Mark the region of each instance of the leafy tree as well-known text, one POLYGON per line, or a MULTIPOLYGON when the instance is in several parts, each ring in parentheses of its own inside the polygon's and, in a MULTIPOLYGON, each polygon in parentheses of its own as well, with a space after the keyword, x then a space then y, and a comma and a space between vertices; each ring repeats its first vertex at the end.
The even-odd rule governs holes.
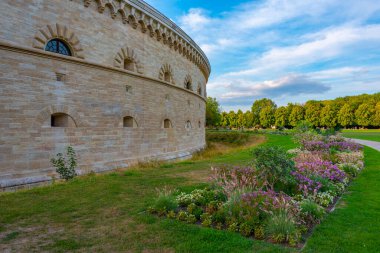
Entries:
POLYGON ((358 124, 358 125, 366 127, 372 125, 373 123, 374 118, 375 114, 375 106, 372 105, 374 104, 362 103, 355 112, 356 121, 358 124))
POLYGON ((214 127, 219 125, 221 119, 220 108, 219 104, 216 99, 217 98, 208 97, 206 103, 206 125, 209 127, 214 127))
POLYGON ((220 125, 223 127, 229 127, 229 123, 228 116, 227 112, 222 112, 221 115, 221 120, 220 125))
POLYGON ((262 98, 264 99, 257 100, 253 103, 252 107, 253 119, 253 125, 255 126, 257 125, 261 125, 260 118, 260 114, 263 108, 267 107, 271 109, 267 109, 268 112, 276 109, 277 106, 276 105, 272 100, 266 98, 262 98))
POLYGON ((265 128, 271 127, 275 122, 275 118, 274 113, 275 115, 275 108, 274 108, 270 106, 266 106, 268 107, 263 107, 260 112, 259 116, 260 120, 260 125, 265 128))
POLYGON ((320 114, 323 107, 321 102, 310 100, 312 101, 307 101, 304 107, 305 111, 305 120, 312 124, 312 125, 317 127, 320 126, 320 114))
POLYGON ((275 126, 278 127, 284 127, 288 125, 288 119, 287 108, 284 106, 278 107, 275 113, 275 126))
POLYGON ((338 122, 341 126, 346 127, 354 125, 355 116, 354 111, 352 107, 349 103, 345 103, 341 108, 338 113, 338 122))
POLYGON ((380 103, 379 101, 376 105, 375 110, 375 112, 373 120, 373 126, 380 127, 380 103))
POLYGON ((321 115, 320 113, 321 119, 321 125, 326 127, 333 128, 337 126, 338 124, 337 115, 339 111, 339 108, 334 104, 330 102, 321 110, 321 115))
POLYGON ((253 126, 253 114, 252 112, 248 110, 249 111, 247 111, 244 113, 245 123, 244 127, 247 128, 252 128, 253 126))
POLYGON ((56 169, 56 171, 60 176, 61 178, 66 180, 67 181, 77 176, 76 170, 75 170, 77 166, 77 160, 75 151, 72 146, 68 146, 66 152, 66 158, 62 153, 58 153, 55 158, 51 158, 51 162, 56 169))
POLYGON ((296 127, 298 123, 304 119, 304 108, 300 105, 294 105, 288 119, 291 126, 296 127))
POLYGON ((230 125, 231 128, 236 128, 237 126, 237 119, 236 114, 235 112, 231 110, 228 114, 228 118, 230 125))
POLYGON ((239 109, 236 115, 236 122, 237 128, 241 129, 242 128, 243 128, 245 124, 245 120, 243 112, 239 109))

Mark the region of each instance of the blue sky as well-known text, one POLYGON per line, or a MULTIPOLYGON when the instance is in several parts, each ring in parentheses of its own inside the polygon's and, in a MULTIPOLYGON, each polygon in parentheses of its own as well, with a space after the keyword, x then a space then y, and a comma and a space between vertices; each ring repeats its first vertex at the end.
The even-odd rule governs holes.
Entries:
POLYGON ((186 31, 206 53, 212 65, 212 73, 207 86, 208 95, 217 98, 224 110, 249 109, 255 99, 266 97, 273 99, 278 105, 285 105, 290 102, 302 103, 310 99, 330 99, 341 96, 380 92, 380 0, 258 0, 254 1, 244 0, 229 1, 225 0, 212 1, 196 0, 147 0, 147 2, 169 17, 186 31))

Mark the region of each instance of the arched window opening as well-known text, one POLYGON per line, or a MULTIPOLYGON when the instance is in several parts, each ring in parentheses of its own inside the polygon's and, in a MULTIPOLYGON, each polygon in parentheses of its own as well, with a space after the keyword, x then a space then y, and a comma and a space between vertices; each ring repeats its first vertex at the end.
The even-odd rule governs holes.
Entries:
POLYGON ((198 125, 200 129, 201 127, 201 121, 198 121, 198 125))
POLYGON ((188 130, 192 128, 191 122, 189 119, 186 123, 185 128, 188 130))
POLYGON ((192 90, 192 86, 190 81, 188 81, 187 83, 186 81, 185 87, 186 89, 191 90, 192 90))
POLYGON ((135 62, 132 60, 127 58, 127 59, 124 60, 124 69, 127 70, 131 71, 135 71, 135 62))
POLYGON ((137 127, 137 123, 134 118, 130 116, 127 116, 123 118, 123 127, 130 128, 132 128, 137 127))
POLYGON ((45 50, 51 52, 68 56, 71 56, 72 54, 67 44, 61 40, 57 39, 51 39, 46 45, 45 50))
POLYGON ((76 127, 74 120, 67 114, 63 113, 56 113, 51 115, 51 127, 76 127))
POLYGON ((198 92, 199 95, 202 95, 202 89, 200 84, 198 87, 197 93, 198 92))
POLYGON ((166 71, 164 74, 164 81, 166 82, 170 82, 170 78, 171 80, 170 76, 171 78, 170 72, 166 71))
POLYGON ((172 125, 170 120, 169 119, 165 119, 164 122, 164 128, 172 128, 172 125))

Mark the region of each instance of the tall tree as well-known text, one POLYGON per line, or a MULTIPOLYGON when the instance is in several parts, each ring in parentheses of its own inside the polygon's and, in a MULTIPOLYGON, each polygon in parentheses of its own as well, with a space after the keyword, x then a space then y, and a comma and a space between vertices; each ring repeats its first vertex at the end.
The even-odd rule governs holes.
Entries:
POLYGON ((327 127, 332 128, 337 126, 338 124, 337 115, 339 111, 339 109, 337 105, 331 102, 328 102, 323 108, 321 111, 320 118, 321 116, 321 125, 327 127))
POLYGON ((241 129, 242 128, 244 127, 245 123, 244 113, 239 109, 236 115, 236 122, 237 128, 241 129))
POLYGON ((275 113, 275 126, 278 127, 284 127, 288 125, 288 119, 287 108, 284 106, 278 107, 275 113))
POLYGON ((378 102, 375 107, 375 112, 373 120, 373 126, 378 127, 380 127, 380 102, 378 102))
POLYGON ((373 123, 374 118, 375 114, 375 106, 372 104, 366 103, 362 103, 355 112, 355 116, 357 124, 364 127, 371 126, 373 123))
POLYGON ((221 120, 220 125, 223 127, 229 127, 228 115, 226 111, 225 113, 224 110, 221 114, 221 120))
POLYGON ((248 110, 248 112, 247 110, 244 114, 245 119, 245 123, 244 127, 247 128, 252 128, 253 126, 253 114, 252 112, 248 110))
POLYGON ((304 108, 300 105, 294 105, 291 112, 289 116, 289 124, 294 127, 297 126, 297 125, 300 121, 304 120, 304 108))
POLYGON ((206 103, 206 126, 210 127, 214 127, 219 125, 221 119, 220 108, 219 104, 216 99, 217 98, 208 97, 206 103))
POLYGON ((266 107, 271 108, 266 110, 269 111, 269 110, 273 111, 273 114, 277 106, 276 105, 272 100, 266 98, 262 98, 264 99, 257 100, 254 102, 251 109, 253 114, 253 122, 254 126, 258 125, 262 125, 260 123, 260 114, 262 109, 266 107))
POLYGON ((265 128, 267 128, 273 126, 275 122, 275 118, 274 113, 275 113, 275 109, 269 106, 266 106, 261 109, 259 117, 260 119, 260 125, 265 128))
POLYGON ((341 126, 346 127, 353 126, 354 124, 355 116, 353 107, 348 103, 345 103, 341 108, 338 113, 338 122, 341 126))
POLYGON ((307 101, 304 107, 305 111, 305 120, 310 123, 314 126, 316 127, 320 126, 320 116, 322 108, 323 108, 322 103, 318 102, 320 101, 309 100, 311 101, 307 101))
POLYGON ((231 128, 236 128, 237 126, 237 121, 236 114, 235 112, 231 110, 228 114, 228 118, 229 122, 231 128))

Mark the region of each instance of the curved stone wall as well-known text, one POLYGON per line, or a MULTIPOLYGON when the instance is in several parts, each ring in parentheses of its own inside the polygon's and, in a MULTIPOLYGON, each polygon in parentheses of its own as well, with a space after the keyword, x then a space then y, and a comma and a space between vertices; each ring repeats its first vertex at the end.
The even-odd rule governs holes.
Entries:
POLYGON ((126 167, 141 160, 154 159, 169 160, 188 156, 205 146, 205 108, 206 86, 210 71, 210 66, 205 55, 187 35, 164 16, 142 1, 92 0, 81 1, 59 0, 5 0, 0 2, 0 15, 2 26, 0 32, 1 74, 0 115, 2 119, 0 126, 0 183, 2 188, 45 181, 57 176, 49 161, 54 154, 61 152, 69 145, 73 146, 78 155, 80 172, 101 171, 126 167), (46 43, 53 39, 58 39, 66 44, 71 52, 71 57, 45 51, 46 43), (71 121, 62 127, 53 127, 57 122, 71 121))

